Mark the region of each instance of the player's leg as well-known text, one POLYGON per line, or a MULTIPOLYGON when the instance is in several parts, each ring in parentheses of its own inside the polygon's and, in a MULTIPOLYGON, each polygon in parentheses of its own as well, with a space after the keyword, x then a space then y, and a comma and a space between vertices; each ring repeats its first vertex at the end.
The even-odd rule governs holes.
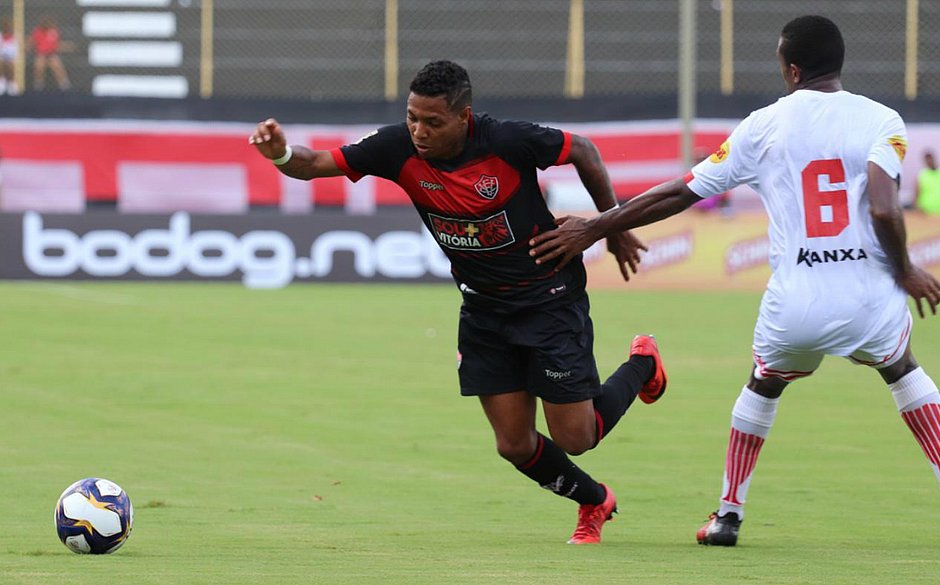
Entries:
POLYGON ((58 54, 54 54, 49 57, 49 66, 56 80, 58 88, 63 91, 71 88, 67 73, 59 55, 58 54))
POLYGON ((632 343, 629 357, 602 385, 602 393, 593 400, 596 422, 594 446, 604 437, 608 435, 630 407, 638 395, 644 403, 653 403, 663 396, 667 385, 667 378, 656 341, 652 336, 641 335, 635 337, 632 343))
POLYGON ((551 436, 570 454, 579 454, 597 445, 612 429, 627 411, 638 395, 646 402, 653 402, 661 396, 666 387, 666 377, 655 341, 651 336, 637 336, 631 346, 630 357, 601 386, 593 353, 594 335, 588 296, 584 295, 567 304, 544 311, 534 310, 512 323, 510 336, 518 345, 531 348, 527 389, 552 404, 569 404, 589 399, 591 403, 578 408, 578 416, 559 417, 551 436))
MULTIPOLYGON (((591 399, 585 399, 578 402, 558 404, 543 400, 543 408, 550 435, 557 443, 558 448, 573 454, 583 453, 595 444, 595 426, 593 422, 596 413, 591 399)), ((610 521, 617 510, 616 497, 612 490, 603 484, 597 482, 582 470, 571 463, 573 469, 577 471, 577 491, 580 497, 568 496, 579 502, 578 522, 568 544, 594 544, 600 542, 602 528, 605 522, 610 521)), ((565 489, 564 485, 556 485, 551 488, 558 493, 558 489, 565 489)), ((558 476, 557 481, 562 482, 562 476, 558 476)))
POLYGON ((4 63, 6 82, 6 89, 8 94, 13 95, 19 95, 19 89, 16 82, 15 69, 15 60, 11 59, 7 59, 4 63))
POLYGON ((780 377, 759 378, 755 368, 747 385, 743 387, 732 409, 731 426, 722 483, 722 495, 719 501, 719 509, 711 515, 705 525, 700 528, 696 535, 697 541, 704 545, 736 546, 739 529, 744 516, 743 508, 760 451, 773 425, 780 396, 788 383, 780 377))
POLYGON ((940 481, 940 394, 935 383, 918 364, 908 348, 905 359, 898 363, 898 368, 891 367, 879 370, 891 391, 902 418, 920 445, 938 481, 940 481))
POLYGON ((11 95, 19 95, 20 91, 16 80, 15 67, 15 63, 11 62, 7 62, 7 93, 11 95))
POLYGON ((518 468, 530 463, 537 451, 540 441, 535 427, 536 407, 536 398, 523 390, 510 393, 480 396, 481 405, 494 432, 497 452, 503 458, 518 468))
MULTIPOLYGON (((461 310, 458 337, 460 360, 458 369, 462 394, 479 396, 483 409, 494 431, 498 453, 524 475, 546 489, 584 505, 590 505, 604 502, 606 493, 603 488, 570 460, 564 450, 547 437, 537 433, 535 425, 536 401, 535 395, 521 390, 527 385, 531 350, 514 344, 506 336, 506 331, 514 328, 506 322, 506 317, 476 310, 465 305, 461 310)), ((593 387, 596 391, 598 385, 595 371, 593 387)))
POLYGON ((512 463, 520 472, 534 481, 543 488, 579 503, 579 524, 569 543, 576 544, 596 543, 600 541, 600 528, 616 510, 616 502, 612 493, 572 462, 563 449, 535 430, 536 398, 529 393, 520 391, 511 393, 481 396, 481 403, 496 436, 497 449, 501 457, 512 463))
POLYGON ((45 77, 45 72, 47 64, 46 56, 41 54, 36 54, 34 61, 34 90, 41 91, 44 89, 45 77))
POLYGON ((459 340, 461 357, 459 371, 462 395, 477 395, 495 435, 497 452, 521 472, 544 488, 581 503, 603 501, 603 491, 596 482, 571 462, 563 449, 536 431, 535 418, 537 409, 535 396, 521 389, 525 387, 526 351, 506 343, 500 336, 496 324, 500 318, 478 314, 471 315, 462 311, 459 332, 459 340))
MULTIPOLYGON (((506 329, 508 339, 525 352, 525 381, 523 386, 532 394, 542 399, 551 437, 567 454, 578 455, 596 445, 600 419, 594 408, 594 401, 601 396, 602 390, 593 354, 593 327, 589 314, 588 298, 584 295, 565 304, 553 306, 550 310, 535 309, 519 315, 508 321, 506 329)), ((634 391, 625 402, 624 410, 636 395, 634 391)))
POLYGON ((854 362, 875 367, 891 391, 899 413, 921 447, 936 477, 940 482, 940 394, 935 383, 918 364, 912 353, 910 345, 910 332, 912 324, 912 317, 906 305, 885 329, 885 333, 868 342, 848 358, 854 362))
POLYGON ((734 546, 737 541, 739 528, 744 516, 744 506, 753 474, 761 451, 775 420, 780 397, 789 382, 810 375, 820 364, 823 354, 818 352, 798 353, 785 352, 775 348, 766 338, 763 324, 759 318, 754 337, 754 365, 748 384, 743 387, 732 409, 731 426, 726 455, 722 492, 719 502, 719 508, 699 530, 696 535, 698 542, 702 544, 725 546, 734 546))
POLYGON ((597 418, 592 401, 602 392, 593 355, 593 329, 588 313, 588 305, 586 296, 547 310, 531 310, 512 319, 507 328, 509 338, 527 351, 526 387, 532 394, 541 398, 551 439, 541 439, 543 447, 542 460, 550 448, 554 461, 552 474, 545 473, 555 483, 549 488, 580 503, 578 525, 569 542, 577 544, 600 542, 601 527, 616 511, 616 501, 613 493, 567 459, 567 454, 581 454, 597 443, 597 418), (562 454, 569 469, 561 474, 562 454))
POLYGON ((481 404, 495 434, 498 453, 521 472, 544 488, 582 504, 603 502, 605 494, 603 488, 571 461, 565 451, 550 439, 537 432, 535 426, 536 398, 525 391, 511 393, 481 396, 481 404))

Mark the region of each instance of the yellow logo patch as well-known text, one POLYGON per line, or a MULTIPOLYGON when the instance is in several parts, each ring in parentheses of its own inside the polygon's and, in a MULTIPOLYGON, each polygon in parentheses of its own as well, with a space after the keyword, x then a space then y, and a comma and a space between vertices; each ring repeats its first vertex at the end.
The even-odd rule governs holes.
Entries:
POLYGON ((907 148, 907 142, 905 138, 898 135, 894 135, 888 139, 888 142, 893 148, 901 161, 903 162, 906 154, 907 148))
POLYGON ((730 141, 725 141, 709 158, 710 162, 717 164, 725 160, 728 156, 730 152, 730 141))

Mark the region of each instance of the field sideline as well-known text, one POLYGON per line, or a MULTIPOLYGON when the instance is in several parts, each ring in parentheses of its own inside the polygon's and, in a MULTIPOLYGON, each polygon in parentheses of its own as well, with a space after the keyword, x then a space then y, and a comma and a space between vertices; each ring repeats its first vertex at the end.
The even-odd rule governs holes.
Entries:
MULTIPOLYGON (((635 332, 656 333, 671 380, 665 400, 650 406, 638 402, 603 444, 577 461, 618 493, 621 514, 605 528, 602 546, 568 547, 576 506, 537 488, 496 456, 491 432, 475 399, 459 398, 454 368, 458 294, 451 286, 377 286, 297 285, 277 291, 253 291, 234 284, 4 283, 0 284, 0 478, 7 491, 0 541, 0 584, 363 584, 579 584, 598 583, 713 584, 733 583, 790 584, 937 583, 940 499, 935 478, 877 374, 830 357, 816 376, 790 387, 756 470, 739 548, 721 549, 696 546, 693 533, 717 503, 731 407, 747 376, 752 326, 760 296, 752 293, 592 292, 598 364, 603 378, 621 361, 635 332), (127 545, 110 557, 72 555, 56 538, 51 515, 57 496, 71 482, 86 476, 108 477, 123 486, 136 506, 135 529, 127 545)), ((940 318, 915 323, 915 352, 929 374, 940 380, 940 318)))

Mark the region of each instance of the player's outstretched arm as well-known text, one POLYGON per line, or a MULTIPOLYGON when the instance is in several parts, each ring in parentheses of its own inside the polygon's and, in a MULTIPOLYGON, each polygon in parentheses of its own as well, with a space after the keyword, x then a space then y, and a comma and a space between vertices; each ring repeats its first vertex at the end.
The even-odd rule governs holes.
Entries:
POLYGON ((275 162, 278 169, 284 174, 297 179, 308 180, 320 177, 340 176, 344 173, 338 168, 331 154, 327 151, 314 151, 302 146, 294 146, 288 147, 283 130, 275 119, 270 118, 257 124, 255 130, 248 138, 249 144, 253 144, 262 155, 275 162), (285 162, 280 161, 287 156, 289 147, 292 152, 285 162))
MULTIPOLYGON (((567 161, 575 166, 583 185, 592 198, 598 211, 605 211, 617 206, 616 197, 605 166, 595 145, 588 138, 578 135, 572 135, 571 150, 567 161)), ((646 251, 647 247, 633 234, 628 231, 610 233, 607 237, 607 249, 616 258, 619 270, 625 281, 629 281, 631 272, 635 274, 641 261, 640 251, 646 251)))
POLYGON ((875 163, 868 162, 868 190, 872 223, 874 231, 890 263, 894 277, 899 286, 914 299, 921 319, 926 315, 923 306, 924 302, 935 316, 940 302, 940 283, 930 274, 911 263, 906 246, 906 229, 902 209, 899 202, 897 182, 875 163))
POLYGON ((535 236, 530 242, 532 249, 530 253, 538 263, 560 258, 559 269, 565 264, 600 238, 659 221, 681 212, 701 199, 687 187, 684 180, 680 178, 659 185, 630 200, 621 207, 609 210, 591 219, 572 217, 562 217, 555 221, 560 225, 558 229, 535 236))

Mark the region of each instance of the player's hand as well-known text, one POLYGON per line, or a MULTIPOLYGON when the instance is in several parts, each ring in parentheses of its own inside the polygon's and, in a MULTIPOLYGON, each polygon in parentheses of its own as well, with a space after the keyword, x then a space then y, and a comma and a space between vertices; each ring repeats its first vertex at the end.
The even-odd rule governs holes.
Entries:
POLYGON ((925 312, 922 305, 925 300, 933 315, 937 315, 937 307, 940 302, 940 284, 931 274, 916 266, 913 266, 910 272, 898 278, 898 284, 915 300, 918 312, 921 318, 925 318, 925 312))
POLYGON ((270 118, 266 120, 258 123, 253 133, 249 136, 248 140, 249 144, 255 145, 259 152, 265 157, 273 160, 282 157, 286 152, 286 139, 283 131, 277 120, 270 118))
POLYGON ((555 220, 557 229, 538 234, 531 239, 529 243, 532 248, 529 253, 535 260, 536 264, 542 264, 557 258, 561 258, 555 270, 560 270, 573 258, 593 244, 598 238, 591 234, 589 221, 582 218, 571 216, 564 216, 555 220))
POLYGON ((641 259, 640 251, 648 251, 648 249, 631 231, 627 231, 607 237, 607 245, 609 252, 615 256, 622 276, 625 281, 629 281, 631 272, 636 275, 641 259))

